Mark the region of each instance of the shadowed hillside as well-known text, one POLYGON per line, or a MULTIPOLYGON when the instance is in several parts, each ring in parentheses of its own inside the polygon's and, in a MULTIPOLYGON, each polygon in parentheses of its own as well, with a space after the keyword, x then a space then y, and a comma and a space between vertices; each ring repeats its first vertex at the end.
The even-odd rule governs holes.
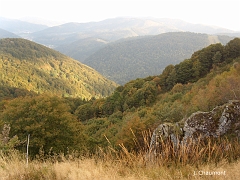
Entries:
POLYGON ((185 59, 190 57, 193 52, 199 49, 207 46, 213 43, 219 43, 226 44, 229 40, 233 39, 232 37, 222 36, 213 36, 205 34, 200 34, 185 32, 175 32, 171 33, 167 33, 154 36, 149 36, 138 38, 132 38, 116 42, 109 44, 92 55, 83 62, 92 67, 101 73, 108 78, 120 84, 123 84, 131 80, 152 75, 160 74, 165 67, 170 64, 176 64, 185 59))

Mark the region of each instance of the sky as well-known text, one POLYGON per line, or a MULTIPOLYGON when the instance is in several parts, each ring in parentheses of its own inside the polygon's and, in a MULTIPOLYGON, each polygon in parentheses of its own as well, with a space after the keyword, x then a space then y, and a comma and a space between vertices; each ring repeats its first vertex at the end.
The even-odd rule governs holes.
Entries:
POLYGON ((25 17, 36 17, 48 20, 52 20, 60 22, 86 22, 99 21, 110 18, 123 17, 143 17, 166 18, 178 19, 197 24, 202 24, 218 26, 234 30, 240 31, 240 0, 0 0, 0 17, 15 19, 19 19, 25 17))

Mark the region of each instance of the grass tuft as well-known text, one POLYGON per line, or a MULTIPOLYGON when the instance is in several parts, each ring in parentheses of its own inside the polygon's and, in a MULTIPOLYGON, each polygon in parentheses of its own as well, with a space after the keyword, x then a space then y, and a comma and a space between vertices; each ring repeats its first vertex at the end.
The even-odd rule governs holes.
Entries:
MULTIPOLYGON (((51 156, 45 157, 40 156, 26 164, 26 159, 25 155, 13 150, 7 154, 2 152, 0 154, 0 180, 13 180, 18 179, 27 180, 31 179, 42 180, 93 180, 91 179, 108 180, 116 179, 123 180, 148 180, 159 179, 163 180, 178 179, 215 179, 219 180, 224 179, 237 179, 240 175, 239 169, 240 167, 240 162, 238 159, 240 155, 240 147, 238 139, 230 141, 224 138, 214 139, 208 139, 204 141, 199 141, 195 142, 190 140, 188 146, 179 144, 175 147, 168 141, 162 141, 161 150, 154 154, 153 158, 149 159, 149 150, 148 137, 145 137, 146 141, 145 147, 138 147, 140 148, 138 152, 130 152, 124 145, 120 143, 121 151, 118 151, 113 148, 109 141, 109 148, 105 150, 100 147, 98 151, 95 155, 89 155, 81 156, 76 152, 72 152, 66 155, 62 154, 52 154, 51 156), (202 175, 203 172, 226 173, 219 175, 202 175)), ((148 133, 142 133, 147 135, 148 133)))

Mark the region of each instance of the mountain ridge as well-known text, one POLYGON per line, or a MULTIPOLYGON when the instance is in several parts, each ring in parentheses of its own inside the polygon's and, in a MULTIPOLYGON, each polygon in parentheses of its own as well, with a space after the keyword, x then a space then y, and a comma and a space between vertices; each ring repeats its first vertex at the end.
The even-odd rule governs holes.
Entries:
MULTIPOLYGON (((57 50, 69 56, 82 62, 88 57, 93 54, 105 44, 101 44, 95 39, 101 39, 106 42, 109 43, 122 39, 122 38, 137 37, 149 35, 156 35, 168 32, 189 32, 213 34, 222 34, 232 36, 239 36, 240 33, 235 31, 219 27, 215 27, 207 25, 189 23, 185 21, 177 19, 144 17, 142 18, 132 17, 117 17, 94 22, 83 22, 85 23, 70 22, 55 26, 49 27, 38 25, 25 22, 28 24, 22 25, 19 30, 19 22, 23 23, 23 21, 15 20, 8 20, 8 23, 0 23, 0 27, 3 26, 7 28, 2 28, 11 32, 19 31, 16 34, 22 37, 44 45, 57 50), (94 47, 92 48, 86 40, 86 39, 90 39, 91 45, 94 47)), ((3 18, 0 18, 0 22, 3 18)))
POLYGON ((118 83, 119 84, 123 84, 131 80, 148 76, 153 75, 160 74, 165 67, 170 64, 176 64, 184 59, 189 58, 193 52, 199 49, 207 46, 213 43, 220 42, 224 44, 233 38, 225 36, 219 36, 195 33, 185 32, 170 32, 151 36, 147 36, 139 38, 132 38, 124 39, 107 44, 107 45, 93 54, 83 61, 86 64, 92 67, 101 73, 106 77, 118 83))
POLYGON ((0 39, 5 38, 19 38, 21 37, 13 33, 6 30, 0 28, 0 39))
POLYGON ((199 33, 205 33, 209 34, 218 33, 233 33, 234 31, 218 27, 217 28, 205 25, 194 24, 186 22, 181 20, 174 19, 170 19, 142 18, 124 18, 121 17, 117 18, 112 18, 97 22, 77 23, 67 23, 57 26, 51 27, 33 34, 32 39, 37 42, 45 45, 50 46, 56 47, 63 44, 63 40, 69 38, 69 36, 74 36, 73 40, 67 42, 69 43, 82 38, 91 37, 95 37, 104 39, 108 41, 111 41, 123 38, 135 36, 154 35, 169 32, 183 31, 187 31, 199 33), (50 35, 55 37, 55 39, 60 36, 62 37, 60 42, 56 41, 51 45, 51 39, 49 39, 50 35), (120 37, 119 38, 112 36, 109 37, 106 33, 115 32, 115 34, 119 33, 120 37), (41 37, 46 40, 41 40, 41 37))
POLYGON ((29 22, 24 21, 16 19, 11 19, 0 17, 0 28, 11 32, 21 36, 22 35, 25 33, 30 33, 42 30, 48 28, 48 26, 40 24, 29 23, 29 22))

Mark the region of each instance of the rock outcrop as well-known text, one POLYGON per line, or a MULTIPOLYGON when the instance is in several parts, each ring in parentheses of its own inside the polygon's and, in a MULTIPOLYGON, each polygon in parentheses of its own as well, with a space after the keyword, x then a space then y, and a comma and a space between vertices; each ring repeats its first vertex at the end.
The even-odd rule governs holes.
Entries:
POLYGON ((208 112, 198 112, 194 113, 184 121, 174 124, 168 123, 160 124, 154 131, 151 139, 150 148, 150 152, 155 152, 160 148, 163 141, 167 139, 171 141, 174 146, 180 143, 184 144, 188 142, 186 141, 191 138, 191 139, 196 140, 200 138, 213 137, 217 137, 225 135, 240 137, 240 100, 232 100, 227 103, 221 106, 215 107, 212 111, 208 112))
POLYGON ((156 155, 157 151, 161 151, 161 143, 165 142, 166 140, 170 140, 173 144, 175 147, 179 142, 180 144, 181 137, 183 137, 183 129, 181 124, 179 123, 174 124, 170 123, 163 123, 165 124, 161 124, 155 129, 151 138, 150 147, 150 151, 155 153, 156 155))

